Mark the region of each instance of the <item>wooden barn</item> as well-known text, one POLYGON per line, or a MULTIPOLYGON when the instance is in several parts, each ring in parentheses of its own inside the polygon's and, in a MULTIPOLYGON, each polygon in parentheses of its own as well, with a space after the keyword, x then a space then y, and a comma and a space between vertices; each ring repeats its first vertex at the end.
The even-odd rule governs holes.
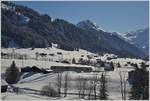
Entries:
POLYGON ((83 66, 51 66, 51 70, 53 70, 55 72, 65 71, 69 71, 82 72, 92 72, 92 67, 88 66, 87 67, 85 66, 81 67, 83 66))

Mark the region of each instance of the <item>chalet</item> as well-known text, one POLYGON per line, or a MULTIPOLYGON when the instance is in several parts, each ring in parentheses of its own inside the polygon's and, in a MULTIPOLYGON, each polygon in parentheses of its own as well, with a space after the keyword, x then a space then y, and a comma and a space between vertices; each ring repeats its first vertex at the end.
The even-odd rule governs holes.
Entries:
POLYGON ((66 60, 62 60, 61 63, 71 64, 70 63, 70 62, 66 60))
POLYGON ((62 52, 57 52, 58 55, 62 55, 62 52))
POLYGON ((111 60, 112 58, 111 57, 107 57, 107 60, 111 60))
POLYGON ((101 59, 96 59, 97 63, 96 64, 102 67, 104 67, 104 63, 105 62, 101 61, 101 59))
POLYGON ((69 71, 82 72, 82 71, 85 72, 92 72, 92 67, 88 66, 82 66, 84 67, 80 66, 51 66, 51 70, 53 70, 55 72, 60 72, 61 70, 61 72, 65 71, 69 71))
POLYGON ((21 68, 21 72, 23 73, 24 72, 41 72, 41 71, 38 67, 34 66, 33 67, 27 66, 28 67, 21 68))
POLYGON ((78 60, 78 64, 85 65, 89 65, 90 64, 90 60, 85 60, 82 58, 81 58, 78 60))
POLYGON ((102 59, 96 59, 96 62, 100 64, 104 61, 102 61, 100 60, 102 59))
POLYGON ((99 57, 96 55, 94 55, 94 57, 99 57))
POLYGON ((131 64, 131 62, 127 62, 127 64, 131 64))
POLYGON ((48 54, 45 53, 40 53, 40 56, 44 57, 48 54))
POLYGON ((8 53, 5 53, 1 52, 1 56, 8 56, 8 53))
POLYGON ((81 57, 84 57, 84 55, 81 55, 81 57))
POLYGON ((43 74, 48 73, 50 72, 45 70, 46 69, 41 69, 35 66, 31 67, 27 66, 28 67, 21 68, 21 73, 29 72, 40 73, 45 73, 43 74))
POLYGON ((135 63, 131 63, 130 65, 136 67, 137 67, 139 66, 135 63))
POLYGON ((88 60, 89 59, 90 59, 94 58, 90 55, 87 55, 88 60))
POLYGON ((104 70, 107 71, 113 71, 114 69, 113 65, 111 63, 105 62, 104 65, 104 70))
POLYGON ((101 61, 101 59, 96 59, 96 61, 101 61))
POLYGON ((56 54, 49 54, 50 56, 54 56, 56 54))
POLYGON ((11 55, 9 53, 5 53, 1 52, 1 58, 6 59, 11 55))

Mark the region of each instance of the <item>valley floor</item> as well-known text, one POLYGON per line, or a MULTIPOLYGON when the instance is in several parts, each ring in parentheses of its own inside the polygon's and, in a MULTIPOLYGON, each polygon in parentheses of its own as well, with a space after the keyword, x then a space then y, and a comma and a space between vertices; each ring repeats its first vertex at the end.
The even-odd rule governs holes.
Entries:
MULTIPOLYGON (((61 97, 52 97, 42 96, 40 93, 40 89, 41 91, 42 87, 51 83, 54 88, 56 88, 57 78, 57 73, 50 73, 46 74, 40 73, 32 73, 28 72, 30 73, 24 73, 18 83, 13 85, 14 87, 18 87, 19 89, 19 93, 17 93, 11 92, 11 90, 5 93, 2 93, 2 99, 9 100, 22 100, 26 99, 31 100, 61 100, 75 100, 82 99, 77 96, 79 95, 74 95, 68 94, 68 96, 67 97, 63 97, 63 93, 61 97)), ((75 51, 71 52, 72 51, 66 51, 54 48, 52 48, 48 50, 46 49, 37 49, 33 50, 27 49, 17 49, 16 52, 20 54, 27 54, 30 58, 26 60, 14 59, 2 59, 1 62, 1 74, 2 79, 4 79, 4 75, 6 68, 10 66, 13 60, 15 61, 17 67, 32 66, 36 65, 35 66, 46 69, 50 69, 50 66, 60 65, 67 65, 80 66, 82 65, 71 64, 67 64, 56 62, 55 63, 54 59, 57 60, 60 58, 58 55, 53 57, 53 60, 54 61, 48 60, 44 60, 38 59, 40 60, 35 60, 35 54, 37 51, 40 52, 51 53, 56 54, 56 52, 62 52, 63 56, 63 58, 68 59, 76 58, 76 61, 82 55, 86 55, 90 54, 91 55, 96 55, 93 53, 91 53, 84 50, 80 50, 79 52, 75 51)), ((129 61, 139 63, 143 61, 144 60, 116 58, 118 59, 112 59, 113 62, 116 63, 120 62, 122 67, 121 68, 117 68, 115 67, 114 71, 106 71, 107 89, 108 99, 113 100, 120 100, 122 99, 120 85, 120 75, 119 77, 120 70, 125 76, 125 80, 127 80, 128 72, 129 71, 133 70, 133 68, 125 67, 124 64, 129 61)), ((65 74, 69 73, 69 88, 68 93, 78 93, 77 84, 77 80, 79 76, 85 78, 89 78, 93 76, 93 75, 97 75, 99 78, 103 72, 104 74, 104 71, 98 72, 93 72, 87 73, 83 72, 79 73, 71 71, 70 72, 63 72, 62 77, 64 78, 65 74)), ((128 82, 129 81, 126 81, 126 93, 127 91, 126 99, 128 99, 130 90, 130 86, 128 82)), ((2 52, 7 52, 7 53, 12 51, 12 49, 2 49, 2 52)), ((107 61, 105 56, 101 57, 98 58, 100 58, 107 61)), ((64 91, 62 87, 62 94, 64 91)), ((64 82, 64 79, 61 80, 64 82)), ((93 60, 94 61, 95 57, 93 60)))

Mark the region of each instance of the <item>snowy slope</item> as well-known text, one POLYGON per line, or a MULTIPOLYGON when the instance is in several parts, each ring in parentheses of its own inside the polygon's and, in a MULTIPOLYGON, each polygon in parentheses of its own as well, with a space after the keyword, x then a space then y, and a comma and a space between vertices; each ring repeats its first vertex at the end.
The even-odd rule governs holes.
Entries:
MULTIPOLYGON (((107 57, 117 57, 113 54, 105 54, 102 56, 92 53, 89 52, 84 50, 74 51, 66 51, 59 49, 58 49, 53 46, 54 47, 46 49, 42 48, 36 48, 33 50, 29 49, 31 48, 25 49, 2 48, 2 52, 9 53, 14 52, 20 54, 27 54, 28 58, 27 60, 13 59, 2 59, 1 64, 2 69, 1 69, 3 74, 4 73, 6 68, 9 67, 13 60, 15 60, 16 66, 19 67, 27 66, 31 66, 35 65, 41 68, 49 69, 51 65, 67 65, 80 66, 82 65, 70 64, 66 64, 53 61, 58 60, 62 57, 57 54, 57 52, 62 52, 63 56, 63 59, 65 59, 72 60, 70 59, 74 58, 77 60, 82 57, 80 56, 83 55, 85 56, 81 58, 88 59, 87 56, 88 55, 94 56, 91 58, 93 59, 91 60, 96 61, 96 59, 100 59, 104 61, 112 61, 115 63, 114 64, 119 62, 121 64, 122 68, 115 68, 115 70, 106 72, 107 83, 108 89, 108 99, 112 100, 110 99, 116 100, 121 99, 120 88, 120 81, 119 72, 121 71, 125 73, 126 80, 128 75, 128 71, 130 71, 134 69, 135 68, 129 68, 124 66, 128 61, 135 63, 140 63, 144 60, 137 59, 123 58, 118 58, 110 60, 107 60, 107 57), (51 54, 56 54, 52 57, 45 57, 49 60, 44 59, 44 61, 42 58, 38 60, 35 59, 35 52, 51 54), (52 60, 49 61, 50 58, 54 59, 52 62, 52 60), (98 56, 94 57, 96 55, 98 56)), ((16 94, 11 92, 5 93, 2 94, 2 98, 5 99, 10 99, 15 100, 19 99, 40 100, 45 100, 49 99, 53 100, 58 98, 55 98, 38 95, 40 94, 39 89, 40 91, 43 86, 50 84, 49 83, 55 88, 56 88, 57 78, 57 73, 50 73, 46 74, 38 73, 24 73, 21 77, 20 81, 16 84, 12 85, 19 88, 21 92, 20 94, 16 94)), ((98 75, 98 77, 100 77, 102 72, 98 73, 93 72, 89 73, 84 73, 69 72, 69 80, 70 84, 69 91, 71 93, 76 92, 77 94, 77 84, 76 82, 78 77, 89 78, 94 76, 92 75, 98 75)), ((75 100, 79 99, 78 96, 73 95, 69 95, 67 98, 62 97, 58 99, 62 100, 75 100)), ((130 90, 130 86, 127 81, 127 92, 131 91, 130 90)), ((63 73, 62 86, 64 82, 64 77, 66 73, 66 72, 63 73)), ((128 92, 127 94, 127 99, 128 97, 128 92)), ((82 67, 84 67, 83 64, 82 67)), ((62 91, 63 93, 63 88, 62 91)))
MULTIPOLYGON (((81 58, 88 60, 87 54, 88 56, 89 54, 92 58, 91 61, 95 62, 97 58, 98 59, 101 59, 102 61, 110 61, 108 60, 107 59, 107 57, 116 57, 116 55, 112 54, 106 54, 102 56, 98 56, 97 54, 92 53, 85 50, 80 49, 79 51, 66 51, 61 49, 55 48, 54 46, 51 48, 36 48, 33 50, 30 48, 26 49, 24 48, 17 49, 13 48, 3 48, 0 50, 4 53, 13 53, 15 54, 26 55, 27 57, 26 61, 25 59, 2 59, 2 63, 1 61, 2 67, 2 72, 4 72, 6 68, 10 66, 13 60, 15 60, 17 66, 19 67, 32 66, 36 66, 40 68, 45 68, 49 69, 52 66, 58 65, 56 66, 65 65, 80 66, 82 65, 70 64, 66 64, 58 62, 55 61, 65 60, 69 61, 71 64, 73 57, 77 61, 81 58), (54 54, 54 56, 50 56, 48 55, 45 57, 38 57, 38 62, 36 59, 36 52, 40 53, 53 54, 54 54), (57 54, 57 52, 61 52, 63 54, 61 55, 57 54), (96 56, 98 57, 93 57, 96 56)), ((115 63, 116 63, 120 62, 123 66, 124 65, 128 62, 139 63, 143 61, 144 60, 138 59, 123 58, 119 58, 115 59, 109 60, 112 61, 115 63)), ((84 65, 81 66, 84 67, 84 65)), ((85 66, 87 67, 86 64, 85 66)))
POLYGON ((80 28, 87 29, 93 29, 99 31, 105 31, 101 29, 97 24, 92 22, 93 21, 87 20, 83 20, 85 21, 81 21, 76 25, 80 28))
POLYGON ((149 46, 149 41, 148 43, 149 39, 149 29, 147 28, 145 29, 140 29, 135 31, 127 32, 122 34, 120 33, 116 33, 118 34, 125 39, 125 40, 134 45, 140 49, 145 53, 148 55, 149 51, 148 52, 149 46))
MULTIPOLYGON (((71 63, 73 58, 75 58, 76 61, 78 61, 80 57, 81 59, 81 55, 84 55, 83 59, 88 59, 87 56, 88 55, 94 55, 94 54, 85 50, 80 49, 79 51, 67 51, 60 49, 58 49, 54 47, 50 48, 36 48, 33 50, 31 50, 31 48, 26 49, 22 48, 21 49, 9 48, 2 48, 1 51, 5 53, 12 53, 16 54, 25 55, 27 56, 27 60, 23 59, 25 60, 17 59, 2 59, 2 63, 1 61, 2 67, 2 72, 4 72, 6 68, 10 66, 13 60, 15 60, 16 64, 18 67, 31 66, 36 66, 40 68, 45 68, 49 69, 51 65, 52 66, 58 65, 56 66, 65 65, 80 66, 82 65, 69 64, 59 63, 55 61, 65 60, 69 61, 71 63), (36 58, 36 52, 40 53, 53 54, 54 54, 54 56, 50 56, 48 55, 45 57, 40 57, 39 55, 38 60, 38 61, 34 58, 36 58), (61 55, 57 54, 57 52, 61 52, 63 54, 61 55)), ((82 67, 84 67, 83 65, 82 67)))
MULTIPOLYGON (((41 90, 42 87, 50 83, 55 87, 53 88, 57 88, 54 86, 56 86, 56 82, 57 74, 35 74, 31 76, 20 80, 19 83, 14 85, 15 86, 20 88, 20 89, 25 93, 16 95, 14 94, 10 94, 6 99, 20 99, 22 98, 21 97, 21 96, 25 96, 22 99, 23 99, 27 98, 26 99, 34 100, 36 98, 37 94, 31 94, 35 96, 30 97, 26 96, 29 94, 29 96, 32 91, 31 90, 41 90), (29 90, 27 90, 28 88, 29 90)), ((117 99, 115 100, 121 99, 120 87, 119 76, 119 70, 116 70, 111 72, 107 72, 107 78, 108 84, 107 82, 108 90, 108 99, 113 99, 113 100, 117 99)), ((94 73, 78 73, 70 72, 69 74, 70 82, 69 80, 70 84, 69 90, 70 94, 71 92, 75 92, 77 93, 76 83, 76 79, 80 76, 81 77, 88 78, 94 76, 92 75, 96 75, 94 73)), ((130 86, 127 82, 127 92, 129 92, 130 88, 130 86)), ((74 96, 70 96, 66 98, 65 99, 74 99, 74 96)), ((46 98, 42 96, 38 97, 41 99, 45 99, 46 98)), ((126 80, 127 78, 127 71, 126 73, 126 80)), ((99 75, 100 77, 101 73, 100 73, 98 74, 97 75, 99 75)), ((65 74, 66 73, 63 73, 63 77, 65 74)), ((60 99, 64 99, 63 98, 64 97, 60 98, 60 99)), ((63 93, 63 88, 62 91, 63 93)), ((124 70, 126 70, 125 68, 124 70)), ((76 97, 78 97, 77 95, 76 97)))

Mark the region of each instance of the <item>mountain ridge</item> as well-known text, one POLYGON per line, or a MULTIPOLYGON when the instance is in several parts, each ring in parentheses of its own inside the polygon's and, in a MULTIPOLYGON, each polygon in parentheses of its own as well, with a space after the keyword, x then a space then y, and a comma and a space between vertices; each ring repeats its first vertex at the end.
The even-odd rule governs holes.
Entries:
MULTIPOLYGON (((13 6, 13 10, 7 9, 2 8, 2 47, 9 47, 9 42, 13 42, 19 47, 25 47, 23 48, 30 47, 37 47, 41 48, 50 47, 52 43, 57 43, 59 48, 67 50, 76 50, 79 48, 85 49, 89 51, 99 53, 99 54, 106 53, 112 53, 118 55, 122 57, 143 57, 146 55, 137 48, 121 39, 115 35, 112 34, 108 32, 104 32, 103 30, 99 30, 93 29, 92 30, 79 28, 80 27, 75 25, 69 22, 62 19, 56 19, 52 21, 52 18, 47 15, 46 14, 42 15, 35 11, 27 7, 22 6, 18 5, 13 6)), ((2 4, 9 5, 11 4, 3 2, 2 4)))
POLYGON ((123 38, 125 38, 123 39, 134 45, 144 52, 144 53, 148 55, 149 53, 149 41, 148 43, 149 37, 149 28, 144 28, 146 29, 139 29, 135 31, 127 32, 123 34, 118 34, 123 38))

